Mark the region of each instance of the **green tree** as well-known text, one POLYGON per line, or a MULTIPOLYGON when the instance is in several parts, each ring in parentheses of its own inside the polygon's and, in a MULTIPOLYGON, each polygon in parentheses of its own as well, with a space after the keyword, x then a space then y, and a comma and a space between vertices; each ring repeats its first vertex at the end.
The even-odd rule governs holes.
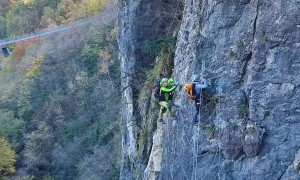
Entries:
POLYGON ((19 91, 19 97, 17 102, 17 106, 18 110, 17 112, 19 117, 20 117, 27 122, 30 122, 32 117, 34 113, 34 110, 32 106, 31 99, 31 93, 29 89, 29 85, 28 84, 24 84, 20 87, 22 87, 19 91))
MULTIPOLYGON (((62 33, 58 36, 53 35, 52 38, 46 38, 43 43, 25 49, 26 53, 13 75, 20 74, 17 79, 9 81, 16 84, 14 91, 10 91, 7 86, 3 86, 4 90, 11 93, 0 93, 0 107, 10 109, 3 112, 3 126, 13 122, 15 129, 19 129, 18 123, 21 119, 26 123, 25 130, 22 135, 23 143, 18 153, 19 160, 18 167, 22 168, 25 176, 41 179, 48 177, 56 179, 73 179, 79 177, 91 177, 95 172, 98 177, 102 174, 104 179, 118 176, 118 146, 116 142, 120 142, 118 121, 120 108, 120 84, 119 80, 120 72, 116 39, 112 32, 113 25, 104 28, 102 24, 95 23, 88 28, 85 27, 62 33), (44 60, 39 63, 34 63, 33 59, 38 55, 44 56, 44 60)), ((42 15, 49 11, 48 18, 53 19, 57 18, 57 7, 46 4, 42 15)), ((17 135, 20 131, 14 131, 8 128, 9 134, 9 139, 21 139, 17 135)), ((35 9, 35 0, 31 0, 22 5, 26 8, 35 9)), ((74 0, 75 5, 82 4, 82 0, 74 0)), ((77 9, 69 9, 74 13, 77 9)), ((23 13, 15 11, 16 14, 23 13)))
POLYGON ((0 3, 0 16, 3 16, 4 17, 8 11, 9 10, 10 0, 1 0, 0 3))
POLYGON ((43 17, 42 15, 41 19, 41 23, 43 27, 47 27, 56 26, 57 24, 56 18, 56 14, 55 10, 50 7, 46 6, 48 7, 44 7, 43 17))
POLYGON ((82 0, 80 4, 79 5, 77 12, 80 12, 80 16, 82 17, 86 17, 87 16, 92 15, 100 11, 105 1, 106 0, 82 0))
POLYGON ((110 144, 103 146, 95 146, 93 149, 93 153, 83 158, 83 161, 78 165, 79 177, 81 179, 97 179, 100 177, 107 177, 107 179, 118 179, 119 177, 119 167, 120 165, 117 159, 119 158, 117 152, 112 149, 117 147, 111 143, 110 144), (103 163, 98 163, 101 162, 103 163))
POLYGON ((30 8, 20 3, 16 3, 9 11, 6 16, 7 23, 6 24, 7 30, 7 34, 10 36, 15 36, 20 35, 26 33, 33 32, 37 29, 40 28, 39 17, 38 12, 35 8, 30 8))
POLYGON ((5 38, 6 36, 6 19, 2 16, 0 16, 0 38, 5 38))
POLYGON ((15 157, 15 153, 11 148, 7 142, 4 138, 0 138, 0 177, 4 177, 10 174, 15 172, 15 167, 14 165, 16 161, 15 157))
POLYGON ((79 15, 78 12, 73 11, 77 9, 78 9, 78 5, 71 0, 60 0, 62 1, 58 4, 57 11, 57 21, 60 23, 66 23, 74 20, 78 18, 79 15))
POLYGON ((32 131, 30 134, 26 135, 25 148, 24 153, 25 159, 25 163, 30 173, 31 173, 38 177, 41 177, 47 174, 49 165, 51 164, 51 153, 54 147, 54 137, 53 132, 51 128, 49 125, 42 121, 34 121, 32 126, 36 126, 36 130, 32 131))
POLYGON ((23 130, 24 132, 24 125, 25 125, 24 121, 17 119, 14 117, 13 113, 14 112, 1 110, 0 113, 0 135, 1 137, 5 137, 10 143, 15 150, 18 150, 21 145, 23 130))

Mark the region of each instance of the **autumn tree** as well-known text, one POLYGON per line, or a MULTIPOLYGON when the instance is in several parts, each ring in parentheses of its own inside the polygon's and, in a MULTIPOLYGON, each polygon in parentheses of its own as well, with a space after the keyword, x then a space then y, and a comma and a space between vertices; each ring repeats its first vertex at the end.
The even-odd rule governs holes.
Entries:
POLYGON ((7 141, 3 138, 0 138, 0 177, 4 177, 10 174, 15 172, 15 167, 14 165, 16 161, 15 157, 15 153, 11 148, 7 141))
POLYGON ((38 44, 42 42, 43 41, 39 38, 34 38, 32 39, 31 39, 23 41, 16 43, 16 45, 14 47, 13 53, 14 57, 13 61, 13 65, 19 64, 24 56, 25 54, 26 48, 27 48, 32 45, 34 44, 38 44))
MULTIPOLYGON (((105 179, 114 179, 118 177, 120 144, 120 128, 118 123, 120 116, 120 72, 116 34, 115 22, 111 21, 109 25, 96 22, 47 36, 40 42, 35 39, 15 44, 13 54, 7 59, 7 65, 11 62, 17 64, 16 68, 12 68, 6 72, 0 72, 0 85, 0 137, 4 137, 16 153, 16 173, 13 178, 20 179, 69 179, 91 177, 95 174, 99 177, 105 179), (9 89, 10 85, 13 90, 9 89)), ((58 9, 63 10, 62 1, 52 4, 47 0, 18 0, 19 6, 25 6, 30 9, 37 9, 36 14, 45 18, 46 22, 42 26, 47 26, 47 23, 57 23, 58 9), (42 13, 38 10, 44 4, 42 13), (48 15, 44 16, 47 10, 48 15)), ((75 11, 84 16, 86 12, 93 14, 97 12, 97 8, 102 7, 100 1, 94 0, 90 1, 78 0, 63 0, 74 5, 75 9, 66 7, 66 17, 62 16, 63 20, 68 20, 75 11), (83 7, 80 3, 85 3, 88 7, 83 7)))

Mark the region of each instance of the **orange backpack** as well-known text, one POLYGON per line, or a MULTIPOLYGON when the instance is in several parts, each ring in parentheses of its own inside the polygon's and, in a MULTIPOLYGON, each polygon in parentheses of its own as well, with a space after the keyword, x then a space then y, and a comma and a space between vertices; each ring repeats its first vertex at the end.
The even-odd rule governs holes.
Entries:
POLYGON ((187 83, 183 86, 185 87, 183 88, 185 93, 187 94, 189 99, 194 100, 195 100, 196 96, 193 95, 193 85, 189 83, 187 83))

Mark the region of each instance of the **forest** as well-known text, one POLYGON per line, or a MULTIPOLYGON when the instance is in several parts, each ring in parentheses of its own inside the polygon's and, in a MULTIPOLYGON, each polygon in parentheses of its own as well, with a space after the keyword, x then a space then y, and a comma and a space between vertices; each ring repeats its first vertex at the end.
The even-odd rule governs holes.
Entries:
POLYGON ((58 25, 67 23, 75 20, 84 18, 95 14, 99 12, 105 3, 105 0, 0 0, 0 38, 12 37, 27 33, 31 33, 39 30, 40 29, 55 27, 58 25))
POLYGON ((8 57, 0 56, 0 179, 96 179, 100 176, 104 179, 119 179, 119 173, 121 145, 120 126, 120 70, 118 56, 117 34, 116 21, 117 15, 115 3, 98 0, 0 0, 0 39, 13 38, 24 34, 38 32, 42 30, 49 30, 74 21, 98 14, 100 19, 98 21, 47 36, 9 44, 12 54, 8 57))

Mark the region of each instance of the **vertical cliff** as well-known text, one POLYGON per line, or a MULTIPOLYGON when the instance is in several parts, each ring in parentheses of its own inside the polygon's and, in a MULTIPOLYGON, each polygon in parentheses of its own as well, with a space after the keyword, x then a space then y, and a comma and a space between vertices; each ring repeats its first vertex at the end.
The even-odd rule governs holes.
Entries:
MULTIPOLYGON (((151 88, 152 82, 148 82, 147 89, 143 88, 146 84, 150 69, 154 67, 155 62, 161 61, 160 69, 170 64, 163 62, 151 55, 156 54, 160 52, 152 52, 158 49, 160 51, 164 49, 164 44, 172 32, 180 15, 177 14, 179 7, 179 1, 175 0, 119 0, 119 19, 118 26, 119 28, 118 39, 120 50, 121 66, 122 96, 122 126, 123 164, 121 171, 121 177, 124 179, 130 179, 141 176, 143 169, 146 162, 140 163, 141 159, 147 160, 147 155, 142 155, 142 151, 143 147, 139 146, 139 141, 143 141, 142 135, 144 134, 144 140, 149 139, 147 133, 149 128, 148 124, 146 114, 148 115, 148 109, 150 106, 150 97, 149 93, 143 97, 143 94, 151 88), (155 40, 161 39, 160 42, 155 40)), ((142 146, 148 146, 146 140, 142 146)), ((155 73, 151 76, 155 78, 155 73)))
MULTIPOLYGON (((208 102, 203 102, 204 106, 201 111, 200 143, 198 161, 198 166, 191 171, 196 172, 197 179, 204 177, 210 179, 219 176, 226 179, 245 179, 249 178, 260 179, 279 179, 292 171, 290 166, 299 148, 299 134, 296 130, 299 126, 299 98, 299 45, 299 2, 293 1, 280 1, 246 0, 244 1, 187 1, 182 24, 178 39, 175 61, 175 79, 183 83, 187 81, 190 76, 190 71, 200 75, 201 68, 205 70, 208 78, 216 77, 210 81, 210 86, 207 90, 208 102), (204 133, 208 130, 212 131, 214 137, 210 140, 204 133)), ((184 112, 182 112, 184 121, 191 121, 188 110, 191 105, 186 103, 184 95, 178 92, 178 99, 184 112)))
POLYGON ((121 175, 122 179, 132 178, 155 179, 214 179, 218 177, 224 179, 299 179, 300 121, 300 97, 299 93, 300 75, 299 49, 300 45, 300 2, 296 0, 287 1, 245 0, 233 1, 211 0, 185 0, 180 30, 177 37, 175 57, 164 58, 163 52, 155 59, 147 56, 141 52, 141 48, 147 40, 154 40, 162 35, 166 35, 166 26, 160 25, 170 21, 163 20, 161 12, 162 4, 143 0, 135 1, 128 1, 122 0, 120 4, 119 25, 119 43, 121 51, 123 97, 123 122, 124 126, 123 139, 123 167, 121 175), (176 92, 174 111, 176 115, 176 121, 169 121, 164 125, 155 123, 157 111, 155 104, 149 100, 151 91, 147 90, 151 76, 144 76, 145 81, 135 84, 136 76, 141 76, 137 72, 142 67, 153 68, 157 71, 165 71, 159 63, 175 65, 172 74, 175 80, 182 84, 188 82, 192 74, 204 74, 209 80, 209 88, 204 93, 200 115, 200 124, 198 128, 191 124, 194 105, 189 101, 179 87, 176 92))

